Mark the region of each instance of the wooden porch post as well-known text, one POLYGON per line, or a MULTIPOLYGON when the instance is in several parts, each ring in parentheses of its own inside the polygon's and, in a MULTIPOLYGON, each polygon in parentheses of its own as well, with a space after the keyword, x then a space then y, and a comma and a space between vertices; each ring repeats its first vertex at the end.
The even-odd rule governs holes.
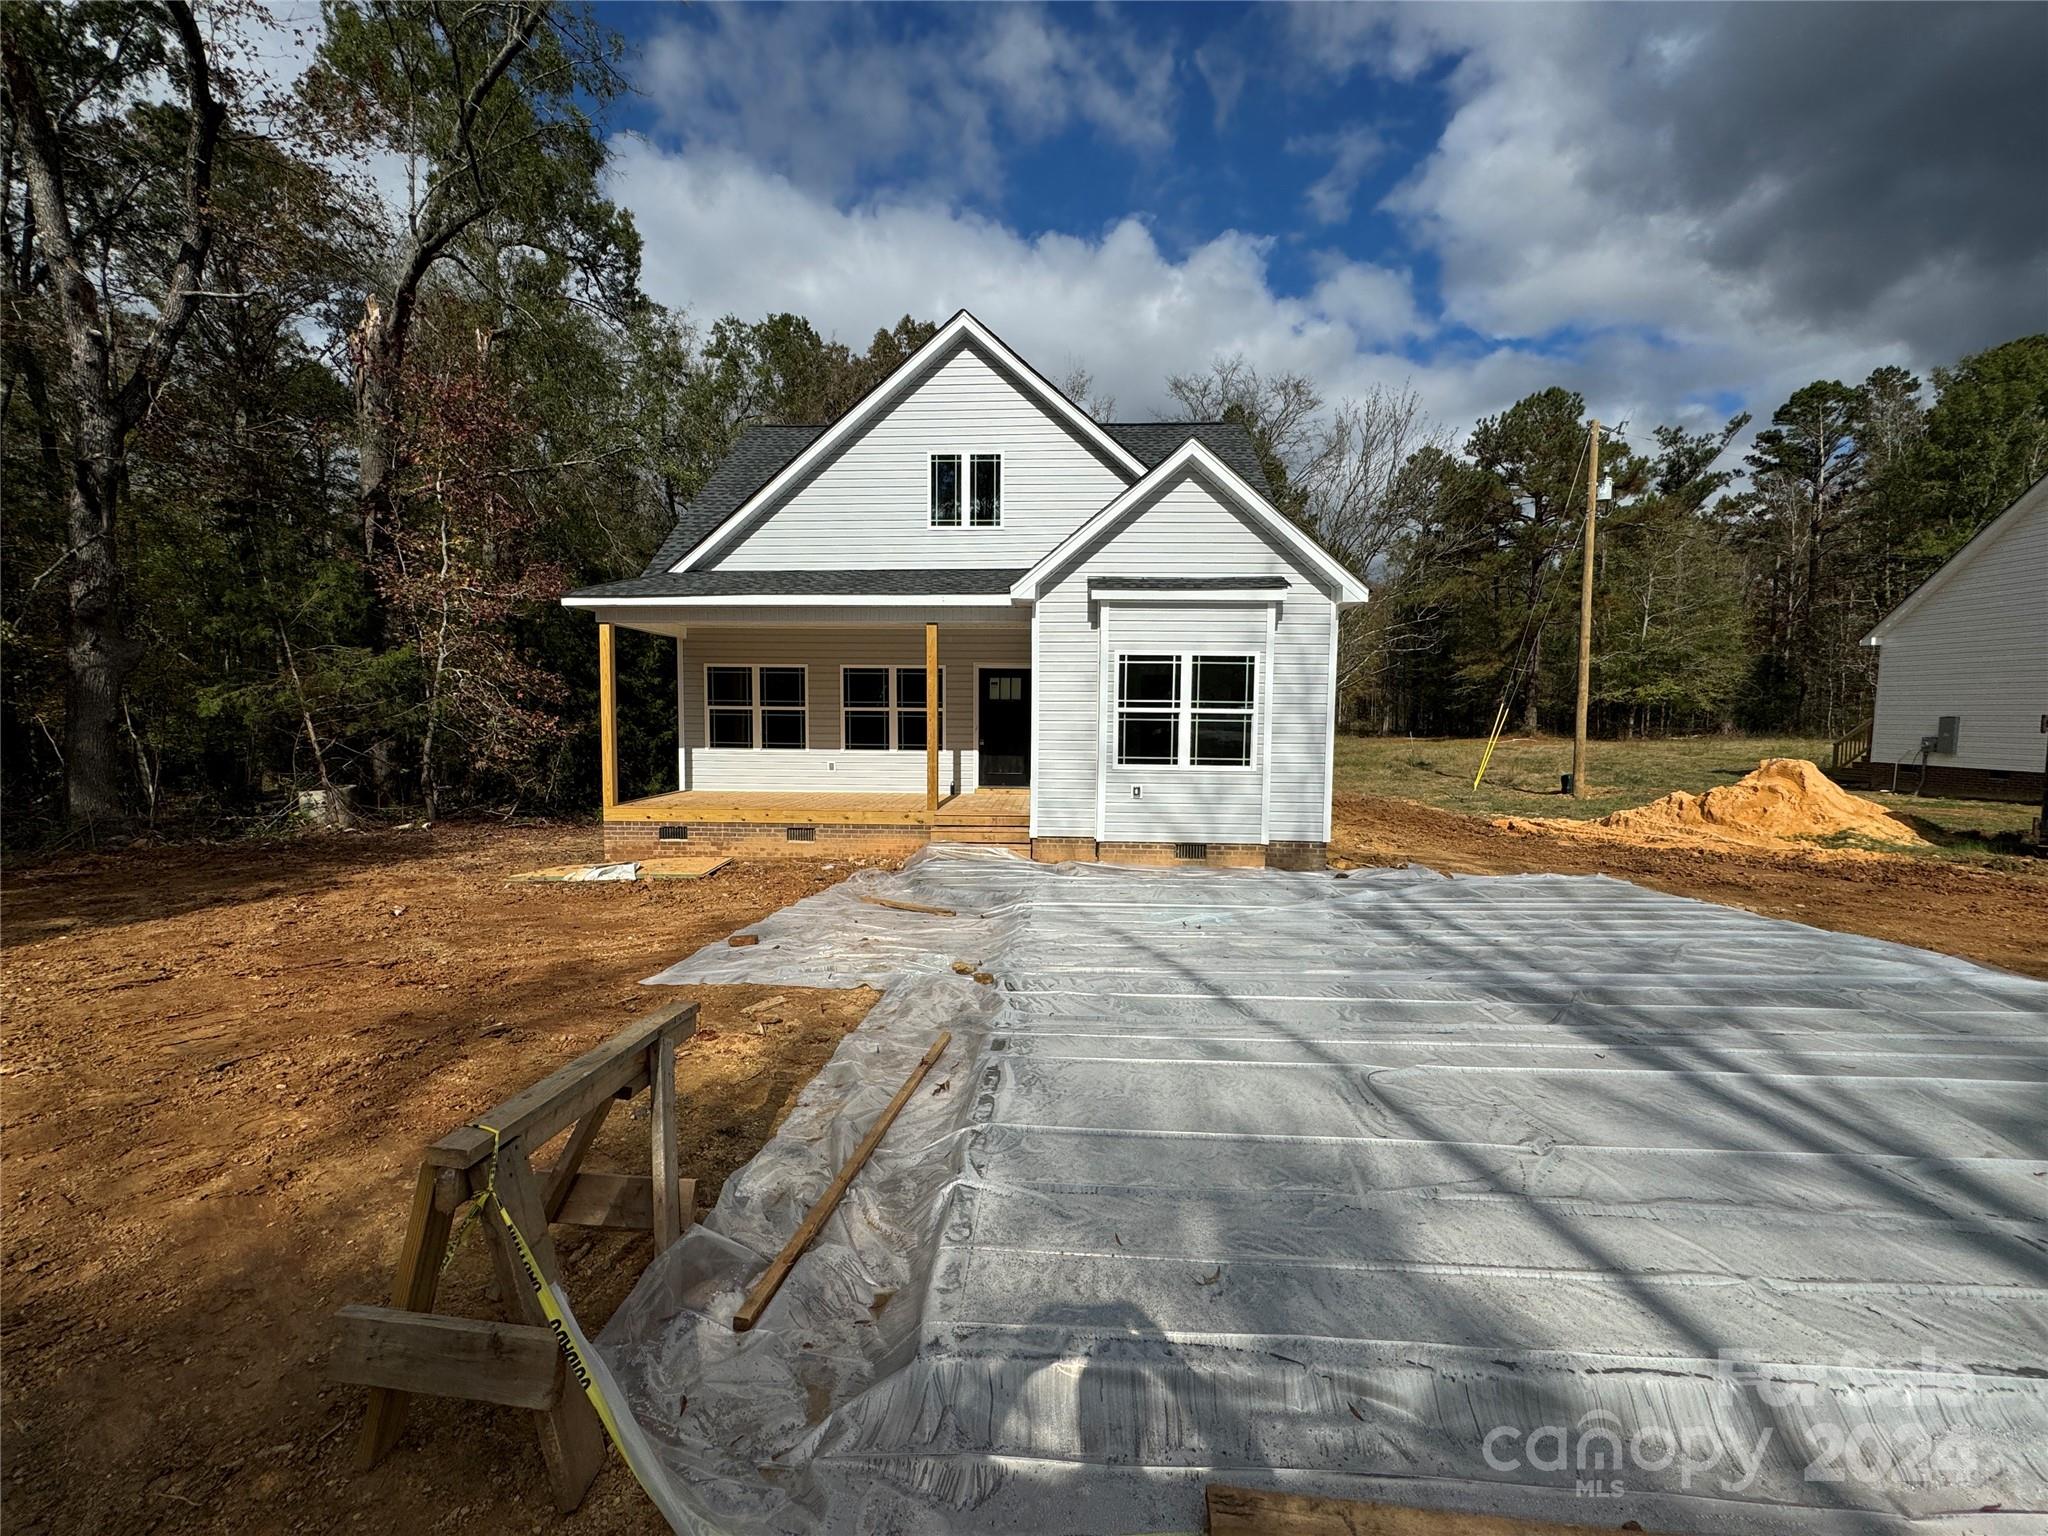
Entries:
POLYGON ((935 821, 939 798, 939 738, 942 701, 939 696, 938 627, 934 621, 925 624, 925 657, 927 738, 926 753, 926 790, 928 819, 935 821))
POLYGON ((598 626, 601 798, 602 810, 608 814, 618 803, 615 630, 613 624, 600 622, 598 626))

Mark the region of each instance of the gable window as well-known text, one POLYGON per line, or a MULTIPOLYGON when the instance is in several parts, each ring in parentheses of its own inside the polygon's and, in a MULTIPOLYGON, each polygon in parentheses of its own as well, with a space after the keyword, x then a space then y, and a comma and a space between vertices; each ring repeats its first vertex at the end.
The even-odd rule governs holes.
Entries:
POLYGON ((970 460, 970 523, 974 526, 999 526, 1001 521, 1001 456, 997 454, 973 454, 970 460))
MULTIPOLYGON (((848 667, 842 668, 843 743, 846 750, 887 750, 924 751, 931 713, 925 683, 924 667, 848 667)), ((944 668, 940 668, 938 721, 941 741, 944 737, 944 668)))
POLYGON ((807 746, 807 673, 805 667, 710 666, 706 668, 707 742, 713 748, 755 748, 801 750, 807 746))
POLYGON ((962 461, 959 454, 933 454, 930 458, 930 525, 936 527, 958 527, 961 523, 961 483, 962 461))
POLYGON ((1255 658, 1249 655, 1132 654, 1119 657, 1115 703, 1115 762, 1120 766, 1251 767, 1256 685, 1255 658))

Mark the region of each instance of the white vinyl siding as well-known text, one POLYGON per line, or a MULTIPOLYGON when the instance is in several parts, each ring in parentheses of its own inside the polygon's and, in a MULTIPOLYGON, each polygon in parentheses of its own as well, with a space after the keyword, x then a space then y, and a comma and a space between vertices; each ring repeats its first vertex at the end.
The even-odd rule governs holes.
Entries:
POLYGON ((1037 606, 1036 765, 1032 804, 1034 835, 1050 837, 1098 836, 1098 762, 1111 734, 1103 704, 1103 676, 1113 689, 1116 652, 1255 655, 1258 659, 1253 769, 1102 767, 1100 836, 1111 841, 1260 841, 1262 819, 1266 841, 1327 840, 1329 724, 1335 604, 1266 534, 1235 512, 1197 475, 1172 483, 1056 579, 1037 606), (1218 577, 1284 575, 1289 583, 1277 612, 1260 604, 1204 604, 1197 592, 1169 602, 1090 602, 1086 584, 1090 576, 1218 577))
POLYGON ((2040 733, 2041 718, 2048 713, 2048 480, 2035 485, 2006 515, 2007 521, 1958 554, 1955 569, 1882 636, 1871 757, 1875 763, 1917 763, 1921 736, 1934 735, 1941 715, 1960 716, 1956 754, 1929 756, 1930 765, 2039 774, 2048 755, 2048 738, 2040 733))
MULTIPOLYGON (((893 697, 898 671, 923 668, 924 640, 921 628, 751 625, 714 628, 692 624, 679 645, 680 714, 679 789, 922 792, 925 786, 925 753, 893 748, 902 722, 899 711, 889 719, 891 750, 845 749, 841 667, 889 667, 893 697), (707 667, 807 667, 806 750, 716 749, 707 746, 706 677, 707 667)), ((941 792, 970 791, 978 785, 974 729, 975 665, 1028 665, 1029 631, 1019 626, 962 625, 950 629, 940 623, 941 674, 944 687, 941 792)))
POLYGON ((725 569, 948 568, 1027 568, 1129 486, 1129 476, 1109 464, 978 352, 964 347, 947 358, 903 398, 711 563, 725 569), (932 526, 932 456, 960 456, 960 526, 932 526), (972 524, 975 455, 999 455, 1000 520, 996 527, 972 524))

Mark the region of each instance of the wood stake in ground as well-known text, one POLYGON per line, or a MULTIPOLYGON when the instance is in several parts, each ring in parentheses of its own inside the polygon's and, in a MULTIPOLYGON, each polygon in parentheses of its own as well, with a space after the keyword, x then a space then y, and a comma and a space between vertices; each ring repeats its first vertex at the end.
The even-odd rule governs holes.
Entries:
POLYGON ((942 1031, 927 1051, 817 1203, 761 1277, 734 1316, 732 1326, 737 1333, 751 1330, 805 1249, 825 1224, 855 1177, 913 1093, 950 1043, 950 1032, 942 1031))

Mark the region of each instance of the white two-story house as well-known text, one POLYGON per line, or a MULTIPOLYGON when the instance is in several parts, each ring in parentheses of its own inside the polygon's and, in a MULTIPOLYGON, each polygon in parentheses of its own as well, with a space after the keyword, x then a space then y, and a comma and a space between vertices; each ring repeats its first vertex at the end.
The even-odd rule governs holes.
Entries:
POLYGON ((644 574, 568 595, 599 621, 605 836, 612 857, 807 844, 818 853, 901 849, 935 839, 1007 844, 1038 858, 1320 866, 1330 834, 1335 657, 1340 609, 1366 601, 1364 585, 1272 506, 1250 437, 1235 424, 1095 422, 964 310, 857 405, 831 424, 750 429, 688 507, 644 574), (616 626, 673 637, 679 717, 675 792, 621 802, 616 761, 616 626))

